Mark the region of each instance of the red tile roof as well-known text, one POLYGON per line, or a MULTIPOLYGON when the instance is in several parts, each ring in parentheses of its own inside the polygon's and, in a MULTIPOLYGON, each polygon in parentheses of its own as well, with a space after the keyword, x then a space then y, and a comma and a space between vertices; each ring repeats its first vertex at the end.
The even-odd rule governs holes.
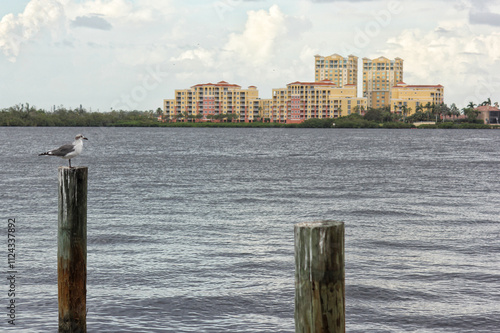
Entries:
POLYGON ((443 88, 445 87, 439 84, 437 85, 407 85, 407 87, 428 87, 439 88, 443 88))
POLYGON ((321 85, 336 86, 336 84, 329 80, 322 80, 324 81, 316 82, 302 82, 298 81, 287 84, 287 86, 292 85, 321 85))
POLYGON ((486 111, 500 111, 500 109, 496 107, 489 105, 483 105, 475 108, 475 110, 483 112, 486 111))
POLYGON ((403 88, 407 87, 414 88, 443 88, 445 87, 439 84, 437 85, 407 85, 403 82, 399 82, 396 86, 393 86, 393 88, 397 88, 401 87, 403 88))
POLYGON ((241 87, 241 86, 234 84, 229 84, 229 83, 225 81, 221 81, 215 84, 211 83, 202 84, 198 84, 191 87, 194 88, 192 87, 210 86, 216 86, 233 87, 241 87))

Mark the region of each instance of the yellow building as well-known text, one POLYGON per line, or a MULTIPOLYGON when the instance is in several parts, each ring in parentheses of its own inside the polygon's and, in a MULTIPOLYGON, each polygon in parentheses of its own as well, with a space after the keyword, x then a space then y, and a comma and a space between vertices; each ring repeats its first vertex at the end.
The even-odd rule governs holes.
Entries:
POLYGON ((288 111, 289 99, 290 99, 287 88, 280 88, 276 89, 272 89, 272 98, 270 114, 270 122, 286 122, 288 118, 288 111))
POLYGON ((406 107, 407 116, 414 114, 419 109, 426 106, 427 104, 434 105, 444 104, 444 87, 441 85, 408 85, 403 82, 400 82, 392 87, 390 103, 391 107, 391 112, 396 113, 403 113, 405 105, 406 107))
POLYGON ((162 118, 165 119, 173 119, 175 116, 175 99, 164 99, 163 102, 163 114, 162 118))
POLYGON ((403 81, 403 59, 396 57, 394 61, 384 57, 378 57, 380 58, 373 59, 363 58, 363 96, 367 98, 368 103, 368 107, 379 108, 390 105, 391 91, 392 87, 398 83, 403 81))
POLYGON ((315 82, 320 82, 324 80, 329 80, 336 84, 337 86, 342 87, 346 85, 355 85, 357 88, 358 64, 358 57, 351 55, 345 58, 337 54, 335 54, 325 57, 315 54, 315 82))
POLYGON ((311 118, 335 118, 348 115, 355 112, 360 113, 367 108, 366 98, 357 98, 357 87, 354 85, 347 85, 340 87, 328 80, 317 82, 295 82, 288 84, 286 88, 273 89, 271 120, 275 122, 299 123, 311 118))
POLYGON ((211 83, 194 85, 189 89, 185 89, 175 90, 175 99, 165 99, 163 104, 164 108, 164 116, 169 120, 181 119, 185 120, 190 119, 197 119, 201 121, 206 121, 218 115, 233 115, 237 121, 241 121, 250 122, 255 121, 260 117, 259 113, 262 109, 262 103, 258 96, 258 89, 254 86, 249 86, 248 89, 241 89, 241 86, 221 81, 215 84, 211 83))
POLYGON ((259 104, 259 114, 260 118, 264 121, 269 121, 272 117, 272 99, 260 99, 258 100, 259 104))

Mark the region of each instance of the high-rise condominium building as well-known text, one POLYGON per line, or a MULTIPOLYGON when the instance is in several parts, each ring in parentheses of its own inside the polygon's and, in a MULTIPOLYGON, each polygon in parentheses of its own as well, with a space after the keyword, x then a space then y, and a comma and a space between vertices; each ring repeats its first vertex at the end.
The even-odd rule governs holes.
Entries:
POLYGON ((350 55, 346 58, 336 54, 324 57, 319 55, 315 55, 315 82, 319 82, 325 80, 329 80, 336 84, 338 87, 342 87, 346 85, 353 85, 357 88, 358 64, 358 56, 350 55))
POLYGON ((259 113, 264 105, 262 100, 258 96, 258 89, 254 86, 249 86, 248 89, 242 89, 240 85, 230 84, 224 81, 221 81, 215 84, 211 83, 195 85, 188 89, 175 90, 175 99, 164 99, 164 115, 169 119, 181 118, 185 120, 189 118, 205 121, 216 115, 233 115, 236 120, 250 122, 256 120, 260 117, 259 113))
POLYGON ((355 85, 349 84, 340 87, 328 80, 319 82, 295 82, 288 84, 286 88, 273 89, 271 120, 275 122, 299 123, 311 118, 335 118, 348 115, 352 113, 362 113, 366 108, 366 98, 357 98, 356 94, 357 90, 355 85))
POLYGON ((378 108, 390 105, 391 93, 392 87, 403 81, 403 59, 399 58, 392 60, 382 57, 374 59, 363 58, 363 96, 367 98, 368 107, 378 108))

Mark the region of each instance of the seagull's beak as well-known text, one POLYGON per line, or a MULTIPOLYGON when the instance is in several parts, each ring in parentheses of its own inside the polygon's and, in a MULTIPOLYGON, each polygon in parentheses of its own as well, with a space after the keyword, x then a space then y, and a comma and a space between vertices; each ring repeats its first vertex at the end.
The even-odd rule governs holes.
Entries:
POLYGON ((87 140, 89 140, 85 137, 82 137, 82 139, 87 140))

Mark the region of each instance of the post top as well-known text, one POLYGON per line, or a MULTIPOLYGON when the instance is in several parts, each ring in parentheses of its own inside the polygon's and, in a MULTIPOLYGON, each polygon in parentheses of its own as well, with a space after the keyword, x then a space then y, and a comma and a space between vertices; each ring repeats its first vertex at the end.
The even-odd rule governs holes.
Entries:
POLYGON ((59 166, 58 169, 60 170, 69 169, 67 170, 82 169, 88 169, 88 167, 86 166, 79 166, 71 167, 71 168, 67 166, 59 166))
POLYGON ((303 228, 311 228, 332 227, 336 227, 343 226, 345 222, 330 220, 322 220, 324 221, 320 221, 304 222, 295 224, 296 227, 303 228))

